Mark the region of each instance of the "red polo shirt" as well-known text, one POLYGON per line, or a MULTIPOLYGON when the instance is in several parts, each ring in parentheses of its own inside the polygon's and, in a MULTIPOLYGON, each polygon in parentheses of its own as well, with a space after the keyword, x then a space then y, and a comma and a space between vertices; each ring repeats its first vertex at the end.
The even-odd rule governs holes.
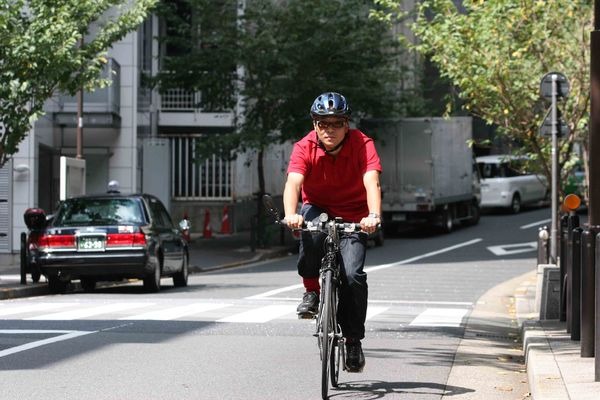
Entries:
POLYGON ((366 194, 363 179, 364 173, 374 170, 382 172, 380 160, 375 148, 373 140, 357 129, 350 129, 341 150, 335 157, 328 154, 318 146, 316 131, 312 131, 294 145, 287 173, 294 172, 304 175, 302 191, 302 203, 309 203, 324 209, 330 217, 340 217, 349 222, 358 222, 369 213, 366 194))

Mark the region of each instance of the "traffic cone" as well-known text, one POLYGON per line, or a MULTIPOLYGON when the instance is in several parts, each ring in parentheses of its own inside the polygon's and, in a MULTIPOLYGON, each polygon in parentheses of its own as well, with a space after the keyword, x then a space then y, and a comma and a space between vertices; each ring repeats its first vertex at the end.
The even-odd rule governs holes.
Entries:
POLYGON ((224 234, 230 234, 231 232, 230 223, 228 213, 228 207, 229 206, 225 205, 223 211, 222 219, 221 224, 221 233, 224 234))
POLYGON ((204 222, 203 237, 206 238, 211 238, 212 236, 212 232, 210 224, 210 213, 208 209, 206 209, 205 214, 204 222))

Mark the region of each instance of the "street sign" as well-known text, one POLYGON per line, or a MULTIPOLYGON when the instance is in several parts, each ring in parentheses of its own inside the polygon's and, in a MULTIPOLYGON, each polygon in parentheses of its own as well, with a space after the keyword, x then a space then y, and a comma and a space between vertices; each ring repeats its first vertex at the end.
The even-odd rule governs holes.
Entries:
POLYGON ((544 99, 548 100, 552 100, 552 85, 553 75, 557 76, 556 77, 556 92, 557 98, 566 98, 568 95, 570 90, 570 86, 568 81, 564 74, 557 72, 550 72, 545 75, 542 79, 540 85, 540 94, 544 99))
MULTIPOLYGON (((557 126, 556 131, 558 137, 564 137, 568 135, 570 131, 570 129, 568 125, 562 117, 560 109, 557 108, 557 126)), ((543 122, 539 130, 539 134, 543 136, 552 136, 552 128, 551 107, 547 112, 543 122)))

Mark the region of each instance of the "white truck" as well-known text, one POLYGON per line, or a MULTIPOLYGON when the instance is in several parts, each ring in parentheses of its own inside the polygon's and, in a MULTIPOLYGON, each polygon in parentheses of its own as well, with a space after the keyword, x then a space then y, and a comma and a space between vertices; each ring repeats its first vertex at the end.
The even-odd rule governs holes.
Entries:
POLYGON ((381 177, 382 197, 382 220, 384 229, 388 232, 396 232, 401 226, 420 224, 438 225, 446 232, 452 231, 457 222, 472 224, 478 223, 480 214, 480 197, 479 174, 468 142, 472 137, 472 119, 468 117, 454 117, 448 118, 433 117, 427 118, 374 119, 365 121, 361 125, 369 135, 375 138, 375 144, 382 162, 383 172, 381 177))

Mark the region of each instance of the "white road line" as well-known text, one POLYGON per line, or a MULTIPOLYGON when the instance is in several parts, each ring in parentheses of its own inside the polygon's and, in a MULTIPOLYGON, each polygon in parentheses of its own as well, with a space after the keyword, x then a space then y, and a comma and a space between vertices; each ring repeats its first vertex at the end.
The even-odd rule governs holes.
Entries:
POLYGON ((193 304, 168 308, 168 309, 153 311, 141 314, 120 318, 122 320, 172 320, 193 314, 197 314, 209 311, 228 307, 233 304, 215 303, 195 303, 193 304))
MULTIPOLYGON (((407 264, 425 258, 433 256, 454 250, 467 246, 481 242, 483 238, 478 238, 472 240, 438 250, 427 253, 394 263, 386 264, 365 268, 365 272, 371 272, 407 264)), ((302 284, 297 284, 273 290, 245 298, 248 299, 262 299, 284 292, 303 288, 302 284)))
POLYGON ((420 255, 407 259, 393 263, 380 265, 372 267, 366 268, 365 269, 366 272, 371 272, 398 266, 406 264, 426 258, 430 257, 444 253, 464 247, 478 243, 482 241, 482 237, 465 242, 461 243, 455 245, 431 252, 420 255))
POLYGON ((271 305, 232 315, 228 317, 217 320, 216 322, 247 323, 264 323, 287 314, 294 313, 296 312, 296 305, 271 305))
POLYGON ((303 288, 303 284, 294 284, 296 285, 292 285, 277 289, 266 292, 260 294, 247 297, 245 298, 248 299, 252 299, 250 300, 259 299, 263 299, 271 296, 277 294, 284 292, 298 289, 303 288))
POLYGON ((27 313, 32 312, 54 310, 67 307, 73 306, 79 303, 36 303, 32 304, 20 306, 7 306, 9 307, 1 306, 0 309, 0 317, 10 316, 11 315, 27 313))
POLYGON ((462 321, 463 317, 467 314, 468 310, 464 309, 438 308, 429 308, 417 316, 409 325, 412 326, 441 327, 459 327, 462 321))
POLYGON ((47 314, 29 318, 25 318, 25 320, 71 320, 78 319, 110 313, 133 309, 136 308, 146 307, 154 305, 153 303, 116 303, 112 304, 108 304, 94 307, 88 307, 80 309, 49 314, 47 314))
POLYGON ((522 230, 534 227, 540 226, 549 222, 551 222, 551 219, 546 219, 539 221, 524 225, 519 228, 522 229, 522 230))
POLYGON ((366 320, 368 320, 379 314, 383 313, 389 309, 389 307, 377 306, 368 306, 367 311, 366 320))
POLYGON ((64 333, 61 335, 28 343, 10 348, 0 351, 0 357, 3 357, 34 348, 53 343, 66 340, 85 335, 98 332, 96 331, 74 331, 52 330, 0 330, 0 334, 41 334, 64 333))

